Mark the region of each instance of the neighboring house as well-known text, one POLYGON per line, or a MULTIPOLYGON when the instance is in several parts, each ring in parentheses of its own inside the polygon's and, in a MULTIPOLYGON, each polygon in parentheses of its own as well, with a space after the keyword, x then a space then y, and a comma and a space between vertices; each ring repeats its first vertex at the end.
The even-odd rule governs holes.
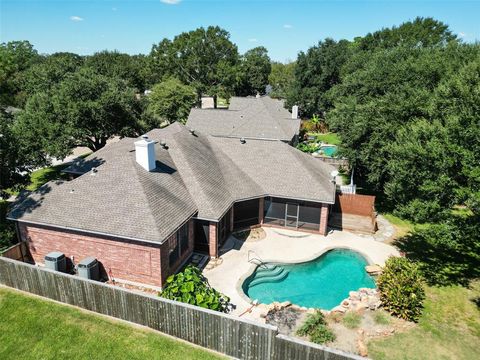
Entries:
POLYGON ((298 141, 301 120, 298 117, 298 107, 291 113, 284 108, 284 101, 273 99, 268 96, 260 97, 231 97, 229 109, 201 109, 195 108, 191 110, 186 124, 189 128, 197 130, 206 134, 249 139, 259 139, 280 140, 295 145, 298 141))
POLYGON ((66 169, 74 179, 70 181, 51 181, 16 205, 8 216, 16 222, 21 241, 26 241, 36 263, 43 264, 45 255, 52 251, 60 251, 76 262, 87 256, 97 257, 105 272, 119 281, 161 287, 168 276, 178 270, 196 249, 217 258, 219 250, 231 231, 257 225, 285 227, 326 234, 329 209, 335 200, 335 185, 331 176, 331 167, 281 141, 244 139, 206 135, 176 123, 165 128, 153 130, 140 139, 125 138, 100 150, 66 169))

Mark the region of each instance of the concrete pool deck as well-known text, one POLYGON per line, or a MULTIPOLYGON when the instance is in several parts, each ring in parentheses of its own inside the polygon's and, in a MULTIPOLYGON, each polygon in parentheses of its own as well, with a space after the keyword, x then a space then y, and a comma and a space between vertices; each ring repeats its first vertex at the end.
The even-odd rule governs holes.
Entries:
MULTIPOLYGON (((387 257, 400 255, 397 249, 390 245, 377 241, 370 235, 362 235, 344 231, 331 230, 327 236, 305 233, 282 229, 269 228, 263 227, 267 238, 260 240, 255 240, 242 242, 231 236, 224 247, 232 247, 222 255, 222 263, 211 269, 205 269, 203 273, 212 287, 230 297, 231 301, 235 306, 232 314, 239 315, 251 307, 250 300, 242 293, 241 286, 244 279, 255 269, 256 265, 248 261, 252 257, 260 258, 263 262, 291 263, 305 262, 316 258, 325 252, 334 248, 346 248, 356 251, 364 256, 370 264, 377 264, 383 266, 387 257)), ((256 306, 251 313, 247 313, 241 317, 258 321, 262 310, 256 306)))

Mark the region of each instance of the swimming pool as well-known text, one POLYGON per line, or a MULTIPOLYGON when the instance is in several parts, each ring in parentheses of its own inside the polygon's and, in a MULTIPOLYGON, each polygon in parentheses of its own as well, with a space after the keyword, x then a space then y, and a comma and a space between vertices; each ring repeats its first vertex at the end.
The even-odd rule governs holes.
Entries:
POLYGON ((348 297, 350 291, 362 288, 376 288, 375 281, 365 272, 365 267, 368 263, 364 257, 353 251, 345 249, 334 249, 309 262, 296 264, 268 264, 258 267, 253 274, 246 279, 242 286, 244 292, 252 300, 256 299, 262 303, 268 304, 276 301, 280 302, 289 301, 297 305, 312 308, 318 308, 329 310, 340 304, 342 300, 348 297))
POLYGON ((325 145, 327 146, 322 146, 320 147, 320 151, 323 152, 324 155, 329 157, 333 157, 337 152, 337 146, 331 145, 325 145))

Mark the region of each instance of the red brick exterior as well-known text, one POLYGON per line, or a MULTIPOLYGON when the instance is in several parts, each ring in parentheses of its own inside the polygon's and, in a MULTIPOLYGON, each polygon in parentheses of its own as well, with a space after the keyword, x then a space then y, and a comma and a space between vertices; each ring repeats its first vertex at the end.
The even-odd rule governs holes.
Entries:
POLYGON ((126 281, 161 287, 168 276, 176 271, 178 266, 192 253, 194 240, 193 221, 189 220, 189 248, 173 266, 169 267, 169 246, 176 241, 176 234, 162 244, 129 241, 112 237, 104 237, 82 233, 59 230, 53 228, 36 226, 19 223, 20 236, 22 241, 26 241, 35 264, 43 264, 45 255, 53 251, 59 251, 65 254, 70 260, 73 255, 75 264, 87 256, 93 256, 99 261, 106 275, 120 281, 126 281))
POLYGON ((218 245, 217 230, 218 224, 215 222, 210 222, 209 229, 209 253, 210 257, 215 258, 219 257, 218 256, 218 245))
POLYGON ((319 232, 323 235, 327 235, 328 215, 329 209, 329 205, 327 204, 322 204, 321 212, 320 217, 320 223, 319 232))
POLYGON ((259 201, 259 215, 258 213, 259 224, 263 224, 264 216, 264 206, 265 200, 264 198, 260 198, 259 201))

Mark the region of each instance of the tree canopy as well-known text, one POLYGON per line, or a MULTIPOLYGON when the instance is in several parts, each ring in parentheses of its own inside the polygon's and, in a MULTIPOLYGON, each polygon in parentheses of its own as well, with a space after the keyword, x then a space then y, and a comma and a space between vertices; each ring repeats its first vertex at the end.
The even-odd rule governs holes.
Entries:
POLYGON ((268 50, 264 47, 256 47, 246 52, 240 59, 239 76, 236 93, 238 95, 249 96, 247 95, 265 94, 266 88, 268 84, 268 79, 271 72, 271 61, 268 55, 268 50))
POLYGON ((191 109, 195 104, 197 99, 195 89, 190 86, 182 84, 177 78, 170 78, 153 86, 148 97, 148 111, 156 121, 154 126, 159 127, 163 120, 172 123, 176 121, 185 122, 189 114, 191 109))
POLYGON ((215 97, 220 95, 228 97, 233 91, 235 83, 235 71, 239 58, 237 46, 231 42, 229 33, 217 26, 210 26, 206 29, 202 27, 176 36, 172 41, 165 39, 153 46, 150 55, 152 59, 153 67, 152 71, 160 73, 160 81, 165 75, 176 77, 185 84, 190 85, 196 89, 199 102, 202 94, 207 94, 215 97))
POLYGON ((63 81, 46 93, 37 93, 28 100, 24 110, 18 116, 18 125, 23 131, 25 140, 40 143, 43 150, 50 155, 61 158, 65 157, 73 146, 85 146, 95 151, 105 146, 107 140, 114 135, 135 135, 139 106, 134 90, 128 87, 125 81, 100 75, 87 68, 85 68, 67 76, 63 81))

